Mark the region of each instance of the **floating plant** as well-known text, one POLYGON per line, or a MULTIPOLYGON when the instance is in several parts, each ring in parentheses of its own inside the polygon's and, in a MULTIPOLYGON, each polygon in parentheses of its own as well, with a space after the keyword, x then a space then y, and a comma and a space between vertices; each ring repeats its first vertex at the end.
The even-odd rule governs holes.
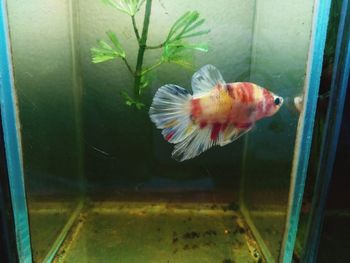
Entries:
POLYGON ((127 105, 134 106, 139 110, 145 105, 141 101, 141 95, 144 89, 150 85, 152 74, 149 73, 165 63, 174 63, 186 68, 194 69, 192 58, 192 51, 208 52, 207 44, 203 43, 199 43, 195 44, 187 42, 188 39, 207 34, 211 31, 199 29, 206 20, 201 18, 197 11, 188 11, 175 21, 165 39, 161 44, 154 46, 147 45, 148 32, 152 5, 152 0, 101 0, 106 4, 130 16, 133 28, 138 45, 138 49, 137 60, 135 68, 130 65, 128 61, 126 52, 120 43, 116 34, 110 30, 106 32, 110 44, 103 40, 97 40, 97 47, 91 48, 92 60, 93 63, 99 63, 115 59, 122 59, 134 80, 133 89, 133 96, 126 92, 121 92, 127 105), (145 51, 151 49, 163 49, 161 57, 154 65, 147 67, 143 66, 144 55, 145 51), (144 3, 146 2, 142 31, 140 35, 135 19, 136 15, 144 3))

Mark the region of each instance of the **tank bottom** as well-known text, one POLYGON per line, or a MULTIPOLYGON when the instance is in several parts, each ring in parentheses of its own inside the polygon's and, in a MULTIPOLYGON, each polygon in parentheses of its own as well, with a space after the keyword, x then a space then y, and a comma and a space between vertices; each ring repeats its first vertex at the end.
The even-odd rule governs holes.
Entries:
POLYGON ((248 228, 236 207, 232 204, 196 203, 140 202, 109 201, 95 201, 85 202, 84 206, 77 210, 75 218, 71 220, 71 225, 59 244, 56 251, 52 250, 53 262, 121 262, 125 263, 132 262, 159 262, 202 263, 263 262, 260 251, 248 228))

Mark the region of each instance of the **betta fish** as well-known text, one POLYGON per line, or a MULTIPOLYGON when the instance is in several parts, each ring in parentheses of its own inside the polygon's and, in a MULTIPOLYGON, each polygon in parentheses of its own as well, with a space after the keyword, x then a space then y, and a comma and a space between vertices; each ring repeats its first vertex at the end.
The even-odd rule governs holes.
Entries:
POLYGON ((218 70, 212 65, 206 65, 193 75, 191 84, 193 92, 193 96, 185 89, 179 86, 172 84, 168 84, 159 88, 156 93, 149 111, 150 118, 155 124, 157 128, 162 129, 162 134, 167 141, 175 145, 172 155, 175 160, 182 161, 193 158, 215 145, 225 146, 251 130, 256 121, 273 115, 279 110, 283 103, 283 98, 256 84, 248 82, 242 82, 226 83, 218 70))

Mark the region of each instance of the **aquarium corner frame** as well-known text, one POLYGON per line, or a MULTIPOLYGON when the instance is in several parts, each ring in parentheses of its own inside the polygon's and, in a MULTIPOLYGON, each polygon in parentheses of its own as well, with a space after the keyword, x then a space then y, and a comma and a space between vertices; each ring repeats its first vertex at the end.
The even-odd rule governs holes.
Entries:
POLYGON ((279 262, 288 263, 292 262, 294 249, 298 227, 299 219, 303 196, 312 141, 314 120, 316 112, 321 73, 322 73, 323 58, 326 40, 329 17, 331 4, 331 0, 315 0, 310 44, 304 90, 305 90, 303 110, 299 119, 298 130, 296 141, 294 154, 288 203, 288 209, 285 229, 279 261, 279 262))
POLYGON ((335 55, 329 101, 325 124, 325 132, 322 139, 321 150, 313 194, 311 210, 308 225, 312 227, 308 229, 306 239, 306 244, 301 256, 301 262, 317 262, 318 251, 325 213, 325 209, 328 192, 332 176, 335 161, 342 120, 344 107, 347 91, 350 87, 349 77, 350 73, 350 0, 343 0, 340 16, 336 46, 335 51, 335 55))
POLYGON ((12 206, 12 210, 14 222, 16 243, 19 262, 29 263, 32 262, 32 256, 30 239, 29 222, 24 183, 24 178, 22 156, 20 130, 17 107, 17 101, 15 92, 13 72, 8 24, 6 0, 0 0, 0 95, 2 124, 3 128, 8 179, 10 188, 10 194, 12 206))

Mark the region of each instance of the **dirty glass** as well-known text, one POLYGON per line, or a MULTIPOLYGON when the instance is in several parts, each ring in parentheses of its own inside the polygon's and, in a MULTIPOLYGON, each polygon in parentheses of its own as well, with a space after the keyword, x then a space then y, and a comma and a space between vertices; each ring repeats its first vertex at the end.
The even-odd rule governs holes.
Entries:
POLYGON ((250 80, 259 83, 273 90, 278 94, 285 98, 285 107, 281 109, 277 115, 262 122, 245 138, 245 145, 243 165, 244 169, 242 173, 243 181, 241 188, 242 194, 242 201, 245 206, 252 221, 272 258, 277 260, 282 243, 286 217, 292 164, 299 114, 293 105, 295 97, 302 96, 305 91, 304 85, 310 41, 314 1, 257 1, 256 11, 250 80))
POLYGON ((12 0, 8 4, 15 79, 21 128, 25 178, 30 218, 32 247, 35 261, 40 263, 44 258, 67 262, 102 262, 108 259, 115 262, 195 262, 254 262, 266 259, 277 260, 281 249, 290 182, 290 175, 299 113, 294 104, 294 97, 302 98, 311 31, 314 1, 240 0, 201 1, 171 0, 123 1, 101 0, 27 1, 12 0), (174 145, 167 143, 151 121, 148 112, 153 97, 158 88, 167 83, 173 83, 191 91, 191 78, 195 71, 207 64, 211 64, 218 68, 227 83, 250 81, 262 86, 283 97, 285 102, 280 111, 270 118, 259 121, 250 132, 225 147, 214 147, 194 159, 179 163, 170 157, 174 145), (143 67, 151 72, 147 85, 142 86, 141 96, 135 95, 134 76, 129 72, 135 70, 140 50, 133 25, 138 28, 137 34, 142 35, 146 6, 150 6, 149 27, 146 45, 154 47, 145 50, 143 67), (186 38, 186 43, 192 47, 179 55, 183 47, 163 45, 175 22, 189 10, 187 23, 198 23, 197 35, 186 38))
POLYGON ((77 203, 81 186, 82 158, 79 142, 81 138, 79 123, 79 112, 76 98, 78 89, 74 69, 73 42, 71 33, 72 23, 69 8, 69 1, 37 1, 7 1, 13 63, 14 67, 15 87, 17 93, 23 155, 24 172, 29 213, 33 257, 36 262, 42 262, 49 253, 55 246, 77 203))

